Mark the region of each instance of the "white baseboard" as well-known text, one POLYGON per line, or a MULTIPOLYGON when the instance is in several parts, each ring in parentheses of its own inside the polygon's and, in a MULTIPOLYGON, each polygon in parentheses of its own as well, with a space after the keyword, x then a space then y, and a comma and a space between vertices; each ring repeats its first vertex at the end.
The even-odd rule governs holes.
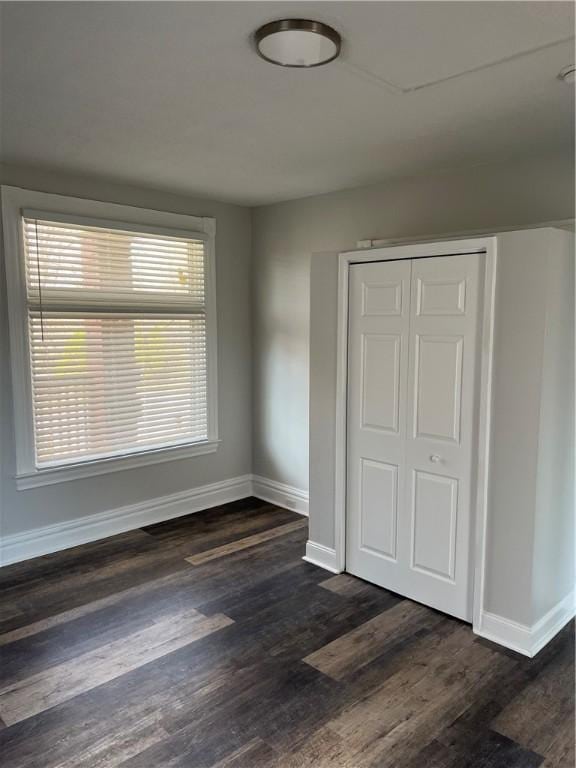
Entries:
POLYGON ((308 493, 304 491, 286 484, 271 480, 257 475, 252 475, 252 492, 254 496, 261 499, 294 511, 302 515, 308 516, 308 493))
POLYGON ((35 529, 27 532, 6 536, 0 544, 0 562, 2 566, 76 546, 145 526, 165 521, 250 496, 252 492, 252 479, 251 474, 176 493, 92 515, 76 520, 35 529))
POLYGON ((302 490, 258 476, 246 475, 153 499, 99 513, 82 518, 7 536, 0 541, 0 566, 3 566, 91 542, 121 533, 186 515, 253 495, 264 500, 304 515, 308 515, 308 493, 302 490))
POLYGON ((484 638, 515 651, 524 655, 531 656, 531 632, 529 627, 489 612, 483 611, 480 620, 480 625, 474 627, 474 632, 484 638))
POLYGON ((306 545, 306 555, 302 558, 306 561, 334 573, 341 573, 342 571, 337 566, 336 550, 309 540, 306 545))
POLYGON ((532 628, 532 656, 536 655, 549 641, 553 639, 568 622, 574 618, 575 614, 575 594, 573 592, 568 595, 542 617, 532 628))
POLYGON ((479 626, 474 627, 475 633, 489 640, 529 657, 533 657, 575 616, 575 596, 573 592, 560 601, 537 622, 531 626, 518 623, 486 611, 482 612, 479 626))

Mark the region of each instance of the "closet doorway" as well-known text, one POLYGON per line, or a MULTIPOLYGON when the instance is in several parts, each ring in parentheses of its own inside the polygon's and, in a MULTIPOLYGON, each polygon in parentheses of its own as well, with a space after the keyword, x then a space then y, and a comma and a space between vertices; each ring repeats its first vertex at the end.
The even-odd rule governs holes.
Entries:
POLYGON ((486 483, 490 343, 491 311, 495 265, 483 249, 443 248, 437 244, 380 249, 355 262, 351 253, 347 264, 346 349, 346 409, 343 555, 347 572, 468 622, 474 615, 475 564, 479 566, 476 581, 481 580, 483 535, 484 515, 486 483))

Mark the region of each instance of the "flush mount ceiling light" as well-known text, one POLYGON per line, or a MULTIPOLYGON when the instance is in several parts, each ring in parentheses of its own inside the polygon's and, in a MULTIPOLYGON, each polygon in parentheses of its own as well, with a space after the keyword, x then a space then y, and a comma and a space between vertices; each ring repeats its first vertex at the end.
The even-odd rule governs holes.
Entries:
POLYGON ((258 54, 267 61, 281 66, 303 68, 320 66, 333 60, 339 55, 341 46, 341 36, 332 28, 325 24, 316 21, 300 19, 284 19, 271 22, 262 26, 256 31, 254 36, 258 54))

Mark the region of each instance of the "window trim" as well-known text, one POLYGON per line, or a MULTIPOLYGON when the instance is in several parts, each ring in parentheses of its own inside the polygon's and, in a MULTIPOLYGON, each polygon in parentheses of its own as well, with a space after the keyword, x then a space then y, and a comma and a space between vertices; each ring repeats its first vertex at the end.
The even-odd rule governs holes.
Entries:
POLYGON ((8 298, 11 371, 12 375, 14 426, 16 450, 16 485, 19 490, 72 480, 215 452, 219 445, 218 431, 217 328, 216 303, 215 218, 198 217, 40 192, 2 185, 2 217, 8 298), (81 461, 38 470, 35 463, 33 414, 24 257, 21 219, 24 212, 29 213, 30 209, 62 219, 92 221, 110 225, 161 234, 171 231, 205 241, 206 285, 207 409, 208 435, 206 440, 130 453, 123 456, 81 461))

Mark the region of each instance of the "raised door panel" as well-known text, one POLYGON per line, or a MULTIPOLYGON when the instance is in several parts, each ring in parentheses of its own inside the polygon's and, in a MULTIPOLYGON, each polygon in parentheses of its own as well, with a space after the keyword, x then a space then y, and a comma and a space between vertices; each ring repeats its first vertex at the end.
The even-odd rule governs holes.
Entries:
POLYGON ((366 459, 361 459, 361 506, 359 544, 364 551, 383 557, 395 560, 397 556, 398 475, 398 467, 387 463, 366 459))
POLYGON ((460 439, 460 420, 463 348, 464 340, 462 336, 415 335, 416 356, 415 373, 415 391, 414 438, 423 437, 458 443, 460 439))
POLYGON ((400 373, 401 337, 396 334, 362 334, 362 352, 361 365, 362 369, 361 386, 362 400, 361 415, 362 428, 385 430, 389 432, 398 432, 400 395, 399 391, 400 373))
POLYGON ((417 297, 416 316, 438 316, 464 315, 466 310, 466 279, 455 279, 451 280, 447 278, 434 279, 430 277, 417 278, 417 297))
POLYGON ((416 470, 413 474, 412 542, 411 567, 433 577, 455 581, 456 537, 458 502, 458 483, 456 479, 416 470))
POLYGON ((370 278, 366 278, 362 285, 362 317, 389 315, 394 316, 402 315, 403 286, 402 281, 377 282, 370 278))

